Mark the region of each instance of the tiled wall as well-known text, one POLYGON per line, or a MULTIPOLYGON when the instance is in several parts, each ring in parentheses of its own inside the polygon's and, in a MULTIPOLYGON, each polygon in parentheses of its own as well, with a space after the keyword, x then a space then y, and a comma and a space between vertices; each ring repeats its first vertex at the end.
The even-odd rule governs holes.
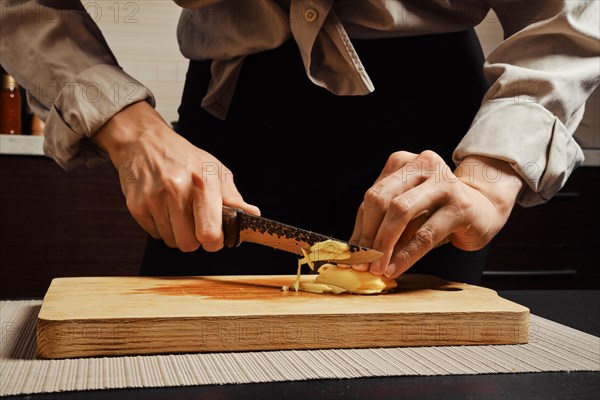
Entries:
POLYGON ((168 123, 177 120, 177 108, 179 104, 187 67, 187 61, 179 51, 176 35, 176 28, 181 8, 172 1, 167 0, 135 1, 84 0, 82 2, 103 33, 108 43, 124 70, 150 88, 156 97, 157 109, 168 123))

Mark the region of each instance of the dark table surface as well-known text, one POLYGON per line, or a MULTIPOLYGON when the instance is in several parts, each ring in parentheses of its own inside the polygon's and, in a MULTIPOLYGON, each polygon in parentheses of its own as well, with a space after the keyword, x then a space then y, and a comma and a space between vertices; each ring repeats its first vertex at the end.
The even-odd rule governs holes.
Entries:
MULTIPOLYGON (((45 394, 10 397, 16 399, 67 399, 101 400, 130 399, 156 400, 161 399, 305 399, 375 399, 379 400, 392 399, 510 399, 514 400, 543 399, 575 399, 600 399, 600 372, 539 372, 534 373, 469 375, 370 378, 246 384, 198 386, 168 388, 126 389, 45 394)), ((512 290, 497 292, 503 297, 529 307, 532 314, 552 320, 593 335, 600 336, 600 290, 512 290)))

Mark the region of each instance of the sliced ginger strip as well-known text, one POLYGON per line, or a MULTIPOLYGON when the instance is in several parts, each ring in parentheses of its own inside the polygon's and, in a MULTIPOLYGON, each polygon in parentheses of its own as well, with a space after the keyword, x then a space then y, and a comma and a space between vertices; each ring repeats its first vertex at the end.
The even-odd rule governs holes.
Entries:
POLYGON ((301 282, 299 286, 299 290, 315 293, 331 293, 338 294, 346 292, 346 289, 337 286, 314 282, 301 282))
POLYGON ((318 261, 325 261, 323 260, 332 261, 341 261, 350 258, 350 246, 345 243, 332 240, 326 240, 315 244, 310 248, 310 252, 307 254, 303 248, 302 250, 304 257, 299 260, 299 264, 308 264, 312 271, 314 269, 314 263, 318 261))

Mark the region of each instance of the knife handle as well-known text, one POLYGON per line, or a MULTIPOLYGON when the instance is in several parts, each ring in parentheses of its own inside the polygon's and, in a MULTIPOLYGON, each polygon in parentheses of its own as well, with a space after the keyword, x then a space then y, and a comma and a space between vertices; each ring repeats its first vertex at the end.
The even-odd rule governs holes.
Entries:
POLYGON ((239 229, 240 223, 240 213, 244 213, 242 210, 226 206, 222 206, 222 221, 224 237, 224 246, 230 248, 239 246, 240 242, 240 233, 239 229))

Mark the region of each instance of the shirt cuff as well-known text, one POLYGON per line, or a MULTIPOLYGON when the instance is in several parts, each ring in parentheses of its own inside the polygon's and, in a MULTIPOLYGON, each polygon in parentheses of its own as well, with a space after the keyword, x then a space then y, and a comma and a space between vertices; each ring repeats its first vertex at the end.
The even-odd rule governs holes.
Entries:
POLYGON ((46 121, 44 136, 44 153, 53 159, 65 170, 70 170, 82 165, 95 166, 109 161, 108 155, 95 145, 90 139, 111 117, 129 105, 141 101, 146 101, 154 107, 155 101, 153 94, 142 84, 127 74, 119 66, 103 64, 86 69, 75 77, 72 82, 65 83, 49 111, 46 121))
MULTIPOLYGON (((484 102, 468 132, 458 145, 453 155, 453 161, 458 164, 466 157, 472 155, 483 156, 507 161, 526 184, 516 202, 525 207, 541 204, 553 197, 563 186, 574 169, 578 167, 584 160, 583 152, 568 129, 552 114, 537 103, 517 103, 513 98, 484 102)), ((489 179, 498 179, 492 175, 489 179)))

